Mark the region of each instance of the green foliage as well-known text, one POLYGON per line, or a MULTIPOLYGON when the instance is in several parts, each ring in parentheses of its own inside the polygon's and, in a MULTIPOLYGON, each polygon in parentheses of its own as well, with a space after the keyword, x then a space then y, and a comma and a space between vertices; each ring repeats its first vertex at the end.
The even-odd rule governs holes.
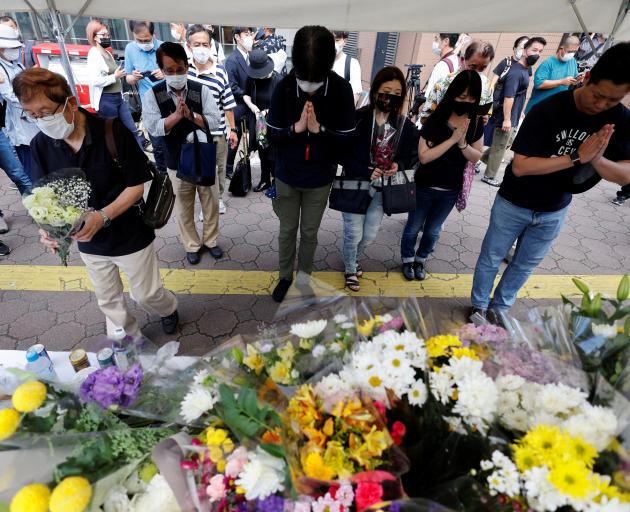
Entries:
POLYGON ((623 276, 623 277, 619 284, 617 291, 617 300, 620 302, 627 300, 630 293, 630 280, 627 274, 623 276))

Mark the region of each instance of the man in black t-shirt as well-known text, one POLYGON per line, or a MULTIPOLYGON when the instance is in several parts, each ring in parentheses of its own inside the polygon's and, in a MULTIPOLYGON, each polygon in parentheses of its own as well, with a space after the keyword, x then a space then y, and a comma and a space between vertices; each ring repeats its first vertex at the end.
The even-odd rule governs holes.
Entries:
POLYGON ((489 307, 494 312, 508 310, 514 303, 518 292, 534 269, 544 258, 561 229, 573 193, 582 192, 593 186, 602 178, 622 185, 630 181, 630 111, 620 103, 630 91, 630 74, 626 65, 630 60, 630 43, 620 43, 607 51, 585 79, 585 86, 575 90, 558 93, 535 106, 526 117, 513 145, 515 157, 506 170, 505 178, 493 205, 489 226, 485 236, 475 270, 471 297, 474 313, 485 314, 489 307), (516 239, 519 239, 514 257, 505 270, 491 300, 490 296, 499 265, 516 239))
POLYGON ((512 63, 508 72, 503 80, 503 84, 492 115, 491 122, 494 127, 491 147, 484 154, 481 161, 487 164, 482 181, 492 186, 498 187, 501 183, 495 178, 507 149, 512 143, 518 127, 521 114, 525 105, 527 91, 531 74, 531 68, 538 61, 547 41, 541 37, 532 37, 525 43, 523 53, 520 60, 512 63))
MULTIPOLYGON (((127 275, 131 295, 141 306, 160 315, 164 332, 171 335, 178 325, 177 298, 163 287, 153 245, 154 231, 144 224, 140 208, 144 190, 144 183, 151 179, 146 157, 138 145, 133 134, 117 120, 113 124, 113 136, 121 165, 116 165, 107 147, 105 121, 80 108, 65 79, 61 76, 43 68, 32 68, 17 75, 13 82, 14 91, 26 114, 35 120, 42 131, 33 138, 31 145, 34 180, 68 168, 82 168, 91 186, 88 207, 92 209, 83 216, 83 221, 72 238, 76 240, 101 309, 106 316, 107 334, 112 337, 141 334, 139 325, 125 303, 119 269, 127 275)), ((41 242, 53 251, 57 250, 59 244, 40 229, 41 242)))

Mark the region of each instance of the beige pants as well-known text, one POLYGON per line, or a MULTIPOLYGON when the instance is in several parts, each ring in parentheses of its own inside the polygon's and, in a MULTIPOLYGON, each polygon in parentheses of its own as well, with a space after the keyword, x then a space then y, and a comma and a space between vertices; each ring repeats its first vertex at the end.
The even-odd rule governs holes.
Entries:
POLYGON ((219 184, 217 179, 213 186, 198 186, 180 179, 176 177, 176 171, 169 169, 168 172, 174 187, 175 199, 175 213, 180 231, 180 236, 186 252, 198 252, 204 245, 210 248, 216 246, 219 233, 219 184), (199 196, 203 217, 203 229, 201 240, 195 226, 194 207, 196 194, 199 196))
POLYGON ((128 335, 135 335, 140 334, 140 328, 134 316, 130 313, 123 294, 123 284, 118 270, 122 270, 128 279, 130 296, 142 307, 149 312, 157 312, 162 318, 171 314, 177 309, 177 300, 174 294, 164 288, 160 275, 154 246, 152 242, 143 250, 124 256, 102 256, 80 253, 95 291, 98 304, 101 310, 105 315, 108 336, 112 336, 118 328, 122 328, 128 335))
POLYGON ((216 172, 219 185, 219 198, 222 198, 225 188, 228 145, 225 136, 215 136, 213 140, 217 143, 216 154, 216 160, 217 168, 216 172))

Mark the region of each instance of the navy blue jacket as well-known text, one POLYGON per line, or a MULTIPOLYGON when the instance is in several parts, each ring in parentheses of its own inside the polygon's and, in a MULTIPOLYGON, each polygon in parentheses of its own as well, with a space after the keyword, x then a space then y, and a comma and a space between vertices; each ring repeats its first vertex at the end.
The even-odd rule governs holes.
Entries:
POLYGON ((231 89, 237 105, 234 111, 235 121, 238 122, 246 115, 250 112, 243 99, 248 78, 247 70, 248 66, 241 52, 235 47, 232 52, 226 60, 224 66, 228 73, 229 83, 231 89))

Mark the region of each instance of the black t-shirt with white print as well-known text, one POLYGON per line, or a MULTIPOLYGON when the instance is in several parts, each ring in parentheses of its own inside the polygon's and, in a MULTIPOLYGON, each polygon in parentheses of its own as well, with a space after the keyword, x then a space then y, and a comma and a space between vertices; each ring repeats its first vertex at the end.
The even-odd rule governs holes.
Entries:
MULTIPOLYGON (((565 91, 550 97, 533 107, 524 120, 512 147, 513 152, 525 156, 546 158, 567 155, 577 148, 587 139, 607 124, 614 124, 616 129, 603 156, 613 161, 630 160, 630 110, 620 104, 597 115, 587 115, 577 110, 574 98, 574 91, 565 91)), ((547 175, 515 177, 511 162, 506 170, 504 180, 499 191, 500 196, 517 206, 540 212, 550 212, 557 211, 567 206, 571 201, 576 175, 584 170, 573 166, 547 175)))

